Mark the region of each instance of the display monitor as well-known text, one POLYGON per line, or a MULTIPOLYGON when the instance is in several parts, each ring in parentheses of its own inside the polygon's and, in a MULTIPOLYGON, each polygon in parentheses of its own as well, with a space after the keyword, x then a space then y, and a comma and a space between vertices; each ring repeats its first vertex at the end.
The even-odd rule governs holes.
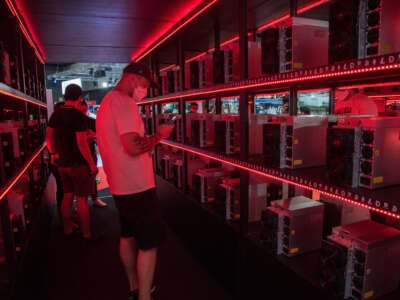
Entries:
POLYGON ((161 113, 165 114, 168 113, 179 113, 179 103, 175 102, 176 103, 170 103, 162 104, 161 107, 161 113))
POLYGON ((221 100, 221 113, 224 114, 238 114, 239 112, 239 97, 237 96, 233 96, 231 97, 222 97, 221 100))
POLYGON ((194 100, 186 103, 186 113, 192 112, 201 113, 205 112, 205 101, 198 100, 194 100), (197 104, 197 109, 198 110, 190 108, 195 104, 197 104))
POLYGON ((280 115, 288 113, 289 93, 282 93, 278 94, 261 94, 255 95, 254 100, 254 110, 255 114, 263 114, 280 115))
POLYGON ((298 115, 328 115, 329 113, 330 94, 330 90, 315 90, 313 91, 300 91, 297 93, 298 101, 298 115))
POLYGON ((62 95, 66 94, 65 93, 65 90, 68 85, 72 84, 76 84, 80 86, 82 89, 82 82, 81 78, 77 78, 75 79, 63 81, 61 83, 62 91, 62 95))

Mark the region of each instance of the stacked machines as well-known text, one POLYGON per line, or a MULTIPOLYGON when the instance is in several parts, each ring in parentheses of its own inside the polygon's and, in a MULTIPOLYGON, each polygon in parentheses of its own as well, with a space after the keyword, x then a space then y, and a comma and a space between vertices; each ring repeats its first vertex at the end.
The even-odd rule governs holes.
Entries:
POLYGON ((9 216, 13 234, 13 237, 16 254, 18 259, 22 256, 23 246, 25 242, 25 231, 30 225, 30 221, 29 216, 24 215, 24 204, 27 203, 25 196, 21 191, 11 191, 7 196, 8 204, 10 212, 9 216), (28 225, 26 221, 29 220, 28 225), (25 221, 25 216, 27 219, 25 221))
POLYGON ((321 116, 277 116, 272 118, 269 122, 263 125, 263 153, 267 164, 271 166, 283 168, 298 168, 324 165, 326 161, 326 135, 328 123, 327 117, 321 116))
MULTIPOLYGON (((178 142, 182 142, 183 140, 183 134, 182 119, 181 115, 177 115, 177 118, 175 122, 175 126, 169 138, 170 140, 178 142)), ((170 119, 177 114, 160 114, 156 116, 157 120, 158 125, 162 124, 167 123, 169 119, 170 119)))
POLYGON ((26 162, 29 157, 40 145, 44 135, 43 128, 38 125, 38 121, 28 121, 28 126, 24 128, 24 123, 21 119, 17 121, 6 121, 0 123, 1 152, 0 157, 2 167, 1 169, 4 176, 1 176, 2 180, 9 180, 14 174, 16 168, 26 162))
POLYGON ((262 72, 265 74, 284 72, 317 66, 326 65, 328 61, 328 39, 329 27, 328 22, 314 19, 295 17, 289 18, 289 20, 279 24, 275 27, 266 29, 262 34, 261 38, 262 56, 262 72))
POLYGON ((264 136, 263 132, 264 124, 266 124, 271 120, 271 116, 270 115, 262 114, 253 114, 250 116, 249 123, 250 132, 249 137, 249 154, 252 155, 262 155, 263 153, 263 142, 264 136))
POLYGON ((194 197, 199 200, 200 203, 207 203, 215 201, 215 195, 217 187, 221 179, 229 176, 229 172, 221 168, 217 167, 218 168, 203 168, 199 169, 193 174, 192 179, 192 192, 194 197))
MULTIPOLYGON (((217 188, 216 208, 220 215, 224 217, 228 221, 232 220, 233 221, 240 219, 240 178, 223 178, 217 188)), ((249 198, 249 222, 258 221, 260 220, 262 211, 265 209, 267 201, 267 188, 268 184, 266 182, 255 177, 251 177, 248 188, 249 198)))
POLYGON ((183 159, 176 159, 172 164, 172 181, 176 188, 182 189, 184 188, 184 184, 183 177, 184 179, 183 168, 183 159))
POLYGON ((197 60, 192 61, 185 64, 185 87, 189 89, 203 88, 209 86, 213 85, 213 56, 210 54, 206 54, 197 60))
POLYGON ((400 131, 400 117, 375 117, 371 118, 351 117, 346 117, 338 119, 338 124, 328 129, 327 148, 327 158, 328 174, 331 181, 336 184, 340 184, 354 187, 361 186, 369 189, 373 189, 398 184, 400 183, 400 174, 397 172, 400 167, 400 161, 399 157, 400 145, 399 135, 400 131))
MULTIPOLYGON (((239 42, 234 42, 222 47, 220 51, 215 51, 213 55, 214 68, 213 73, 214 84, 225 83, 240 80, 239 71, 239 42)), ((249 78, 257 77, 261 75, 261 68, 260 64, 261 58, 261 46, 259 42, 248 41, 248 47, 249 67, 248 72, 249 78)))
POLYGON ((359 58, 363 58, 376 55, 381 55, 400 51, 400 42, 398 38, 400 31, 399 26, 394 26, 400 12, 400 8, 397 0, 349 0, 347 1, 335 0, 331 2, 329 22, 330 26, 329 43, 329 63, 359 58))
POLYGON ((148 135, 152 135, 154 131, 153 128, 153 118, 152 116, 142 115, 142 117, 145 129, 145 133, 148 135))
POLYGON ((214 145, 214 119, 213 115, 205 113, 201 114, 197 113, 189 113, 187 116, 187 134, 188 140, 190 144, 197 147, 204 148, 214 145))
POLYGON ((164 72, 163 71, 160 75, 161 79, 161 86, 162 94, 165 94, 177 92, 181 90, 179 77, 180 75, 180 71, 179 67, 176 67, 164 72))
POLYGON ((321 247, 323 224, 324 204, 302 196, 295 197, 282 200, 272 201, 272 205, 262 212, 262 219, 263 229, 261 233, 261 241, 276 254, 283 254, 290 257, 318 249, 321 247))
MULTIPOLYGON (((183 160, 182 158, 178 158, 173 161, 172 166, 172 170, 173 182, 176 187, 180 189, 184 189, 185 188, 184 183, 184 177, 183 160)), ((187 179, 188 177, 187 187, 192 188, 193 184, 193 176, 196 172, 198 169, 203 168, 205 167, 205 163, 203 160, 194 158, 195 159, 188 159, 187 164, 187 179)))
POLYGON ((177 161, 181 161, 182 160, 181 155, 174 153, 168 153, 170 152, 162 153, 160 151, 159 160, 159 173, 162 178, 166 180, 174 180, 176 174, 177 176, 177 173, 176 166, 181 165, 183 164, 181 162, 177 164, 176 163, 177 161))
POLYGON ((338 227, 333 228, 332 235, 328 236, 328 242, 324 246, 322 259, 323 267, 321 275, 321 283, 327 288, 331 288, 339 295, 345 299, 374 299, 391 292, 397 289, 400 281, 400 273, 398 272, 400 265, 398 258, 400 254, 400 231, 391 227, 368 220, 358 222, 338 227))
MULTIPOLYGON (((216 190, 215 208, 218 214, 228 221, 235 221, 240 219, 240 178, 224 178, 218 186, 216 190)), ((251 201, 249 197, 249 206, 251 201)))
POLYGON ((216 137, 214 141, 214 145, 217 151, 227 154, 234 154, 240 152, 240 130, 239 115, 215 115, 214 118, 214 136, 216 137))

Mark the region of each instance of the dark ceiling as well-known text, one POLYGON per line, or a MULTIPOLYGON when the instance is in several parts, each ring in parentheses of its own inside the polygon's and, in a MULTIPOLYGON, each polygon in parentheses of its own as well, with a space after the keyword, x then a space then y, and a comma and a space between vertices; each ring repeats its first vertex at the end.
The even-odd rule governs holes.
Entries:
POLYGON ((18 0, 17 4, 33 34, 38 41, 46 56, 46 63, 100 62, 128 62, 133 54, 140 52, 148 45, 205 0, 18 0))

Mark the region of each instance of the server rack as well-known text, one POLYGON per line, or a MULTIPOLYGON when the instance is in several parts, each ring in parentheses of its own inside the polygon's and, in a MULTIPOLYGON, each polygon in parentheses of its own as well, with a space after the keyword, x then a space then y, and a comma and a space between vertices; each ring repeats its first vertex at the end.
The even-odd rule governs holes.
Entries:
MULTIPOLYGON (((197 145, 164 141, 163 144, 181 151, 216 161, 220 164, 230 166, 247 173, 260 175, 266 178, 280 181, 284 185, 281 197, 291 197, 298 192, 293 186, 303 190, 300 194, 306 194, 309 190, 307 197, 318 201, 323 196, 328 196, 336 201, 350 205, 359 206, 388 218, 399 218, 397 201, 391 197, 387 198, 387 193, 360 188, 355 189, 342 184, 329 179, 329 165, 318 163, 312 168, 298 169, 280 168, 280 164, 269 166, 247 157, 248 137, 254 133, 251 151, 260 151, 256 136, 260 136, 260 132, 252 132, 248 122, 254 116, 249 108, 251 101, 247 95, 258 93, 282 93, 289 90, 290 94, 289 105, 289 118, 295 118, 298 112, 296 94, 298 89, 311 89, 328 88, 332 90, 333 96, 338 86, 367 86, 372 83, 387 83, 393 81, 396 77, 395 73, 398 68, 399 57, 398 53, 363 58, 357 55, 349 58, 332 58, 332 53, 334 48, 333 37, 334 28, 330 23, 331 40, 325 50, 329 51, 329 62, 310 64, 310 68, 298 65, 297 66, 275 61, 271 57, 280 53, 281 49, 273 47, 264 47, 263 56, 265 76, 249 79, 244 75, 230 83, 226 84, 224 64, 226 57, 226 47, 215 46, 215 51, 211 51, 214 61, 213 74, 214 86, 184 90, 175 94, 148 99, 149 103, 165 102, 173 99, 182 103, 203 97, 206 100, 215 98, 217 116, 220 111, 221 102, 220 98, 233 93, 241 92, 238 132, 248 132, 240 135, 240 151, 229 152, 225 151, 216 152, 211 149, 202 148, 197 145), (266 72, 266 66, 273 68, 275 62, 277 66, 271 71, 266 72), (270 50, 271 54, 266 49, 270 50)), ((249 194, 240 192, 240 218, 233 227, 237 232, 238 239, 242 242, 236 249, 240 254, 247 253, 264 253, 257 236, 253 239, 253 228, 249 221, 249 194), (261 247, 254 250, 254 244, 261 247)), ((299 267, 300 256, 286 259, 274 256, 268 256, 265 260, 274 265, 278 271, 287 274, 289 282, 297 282, 298 276, 302 280, 309 275, 303 275, 308 266, 299 267), (295 270, 295 277, 289 274, 286 269, 295 270), (278 268, 275 264, 275 259, 281 264, 278 268)), ((262 43, 269 39, 284 37, 281 44, 291 48, 289 35, 293 38, 293 31, 285 29, 288 34, 279 34, 280 28, 266 32, 262 25, 256 34, 268 35, 270 32, 270 38, 262 37, 262 43)), ((269 287, 271 295, 281 296, 288 295, 280 282, 269 276, 270 283, 269 287)), ((326 132, 327 136, 324 144, 323 139, 316 141, 321 149, 329 148, 331 138, 330 133, 337 125, 328 118, 329 123, 326 132)), ((253 281, 245 280, 242 276, 243 281, 235 281, 260 292, 256 285, 262 281, 250 276, 253 281)), ((344 6, 346 1, 332 1, 332 5, 328 9, 327 18, 335 12, 336 3, 341 2, 344 6)), ((357 33, 350 30, 346 31, 341 28, 342 32, 347 34, 346 42, 351 42, 357 33)), ((240 51, 238 58, 241 65, 246 65, 248 58, 244 56, 245 51, 240 51)), ((250 34, 241 34, 239 38, 239 44, 246 45, 250 34)), ((221 196, 226 201, 226 191, 233 192, 235 198, 238 203, 237 192, 234 187, 224 188, 225 197, 221 196)), ((239 186, 241 191, 245 190, 249 183, 241 178, 239 186)), ((320 289, 310 283, 312 292, 307 296, 319 294, 320 289)), ((330 153, 329 149, 320 151, 321 157, 325 155, 329 157, 330 153)), ((288 19, 297 23, 296 14, 291 14, 288 19)), ((241 30, 248 32, 244 21, 241 25, 241 30)), ((362 145, 360 140, 360 147, 371 148, 371 143, 362 145)), ((334 95, 330 101, 331 112, 334 105, 334 95)), ((266 151, 269 155, 273 155, 281 151, 266 151)), ((260 296, 247 288, 249 295, 260 296)), ((351 138, 351 134, 345 133, 343 139, 351 138)), ((286 50, 284 58, 291 58, 286 50)), ((258 269, 253 265, 246 270, 258 269)), ((190 198, 187 194, 183 194, 182 198, 190 198)), ((202 205, 203 209, 208 209, 208 205, 202 205)), ((315 295, 316 300, 324 297, 315 295)), ((309 286, 303 283, 295 286, 309 286)), ((292 11, 296 11, 295 6, 291 6, 292 11)), ((268 272, 264 270, 262 274, 266 276, 268 272)), ((217 142, 223 145, 222 139, 217 142)), ((276 21, 274 25, 282 22, 276 21)), ((269 115, 265 121, 268 123, 269 115)), ((285 282, 285 277, 280 279, 285 282)), ((348 166, 345 160, 344 166, 348 166)), ((262 138, 266 136, 261 133, 262 138)), ((299 11, 306 8, 302 7, 299 11)))
POLYGON ((33 43, 27 40, 22 31, 23 24, 18 23, 15 14, 19 14, 19 10, 15 8, 11 11, 12 2, 0 1, 0 8, 2 15, 2 29, 0 33, 0 174, 0 293, 9 294, 16 280, 17 270, 21 265, 29 248, 29 243, 35 223, 37 223, 42 204, 41 197, 48 175, 48 169, 44 154, 44 141, 47 117, 44 65, 44 59, 33 43))

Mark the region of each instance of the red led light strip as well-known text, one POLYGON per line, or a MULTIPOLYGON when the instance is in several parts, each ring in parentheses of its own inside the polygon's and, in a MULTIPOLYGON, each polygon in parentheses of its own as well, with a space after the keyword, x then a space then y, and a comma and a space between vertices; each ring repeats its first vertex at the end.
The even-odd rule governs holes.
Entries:
POLYGON ((368 98, 378 98, 393 97, 400 97, 400 94, 383 94, 381 95, 368 95, 368 98))
POLYGON ((299 82, 310 81, 324 78, 324 79, 336 77, 341 76, 346 76, 356 74, 360 74, 373 72, 378 71, 398 69, 400 68, 400 64, 393 64, 393 65, 374 67, 370 67, 362 69, 343 71, 334 72, 326 74, 313 75, 295 78, 268 81, 261 83, 247 84, 237 85, 230 87, 224 87, 218 88, 211 90, 197 91, 186 93, 162 97, 158 99, 150 100, 145 100, 141 103, 137 103, 140 105, 150 103, 154 103, 180 98, 185 98, 197 96, 204 96, 212 94, 237 91, 252 88, 258 88, 282 84, 286 84, 295 82, 299 82))
POLYGON ((31 165, 33 162, 41 153, 46 147, 46 145, 43 145, 33 156, 31 159, 24 167, 17 176, 15 176, 12 180, 0 193, 0 202, 6 195, 13 187, 19 180, 31 165))
POLYGON ((315 191, 328 196, 351 204, 369 209, 379 213, 384 214, 397 219, 400 219, 400 215, 398 214, 392 213, 385 210, 381 209, 361 203, 357 201, 344 197, 322 190, 318 189, 290 180, 277 176, 272 175, 258 170, 254 169, 248 167, 243 164, 237 163, 209 154, 186 147, 178 145, 174 143, 163 140, 159 143, 168 146, 205 157, 234 167, 254 174, 290 184, 312 191, 315 191))
POLYGON ((3 94, 20 100, 34 104, 42 107, 47 108, 47 105, 31 100, 14 94, 10 93, 0 89, 0 94, 3 94))
POLYGON ((332 90, 329 88, 322 88, 318 89, 318 88, 316 89, 312 89, 298 90, 297 93, 302 93, 317 92, 328 92, 332 90))
POLYGON ((131 59, 136 62, 140 61, 142 59, 158 47, 172 36, 181 29, 189 23, 194 19, 212 6, 218 2, 218 0, 213 0, 205 6, 196 13, 190 17, 180 25, 172 31, 169 33, 149 49, 144 52, 137 57, 131 59))
POLYGON ((307 11, 312 9, 313 8, 317 7, 328 2, 330 2, 330 0, 320 0, 303 6, 297 10, 297 13, 300 14, 307 11))
POLYGON ((21 29, 28 42, 33 48, 37 57, 42 64, 44 64, 44 56, 42 51, 41 50, 32 38, 30 33, 27 29, 25 24, 22 19, 19 13, 11 0, 6 0, 6 2, 9 8, 12 13, 18 20, 21 29))
POLYGON ((258 28, 257 27, 257 32, 263 31, 264 30, 269 27, 271 27, 279 23, 289 19, 290 18, 290 14, 286 14, 282 16, 267 23, 263 25, 258 28))
MULTIPOLYGON (((257 32, 263 31, 265 29, 269 27, 273 26, 290 18, 290 14, 286 14, 282 16, 267 23, 262 25, 258 28, 257 27, 257 32)), ((310 4, 305 5, 298 9, 298 13, 302 13, 312 9, 313 8, 317 7, 330 1, 331 0, 319 0, 321 1, 317 1, 310 4)), ((185 60, 185 63, 189 63, 198 59, 199 59, 204 56, 208 53, 215 51, 215 48, 211 48, 207 51, 185 60)), ((220 47, 222 47, 239 40, 239 36, 236 36, 220 44, 220 47)), ((160 72, 164 72, 175 67, 177 65, 173 64, 172 64, 160 70, 160 72)), ((249 36, 253 34, 249 33, 249 36)))
POLYGON ((373 83, 369 84, 360 84, 356 85, 344 86, 337 87, 338 90, 344 90, 356 88, 362 88, 379 87, 392 86, 396 85, 400 85, 400 83, 399 81, 395 81, 396 82, 373 83))

